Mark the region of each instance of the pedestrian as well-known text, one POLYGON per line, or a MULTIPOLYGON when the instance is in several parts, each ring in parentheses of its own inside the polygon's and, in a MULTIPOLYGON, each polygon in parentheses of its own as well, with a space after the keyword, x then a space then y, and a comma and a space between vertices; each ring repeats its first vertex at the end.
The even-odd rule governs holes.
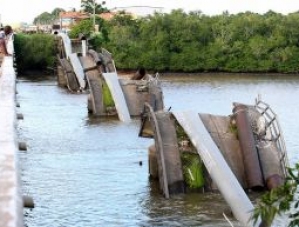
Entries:
POLYGON ((7 56, 11 56, 13 52, 13 48, 12 49, 11 51, 11 46, 13 47, 13 42, 12 44, 13 38, 13 32, 11 26, 8 25, 1 29, 0 36, 0 51, 3 55, 7 56), (10 48, 8 48, 8 44, 9 46, 10 48))
POLYGON ((4 39, 5 38, 5 34, 4 29, 2 26, 0 29, 0 39, 4 39))
POLYGON ((5 37, 6 47, 8 54, 8 55, 12 55, 14 51, 13 41, 14 39, 14 35, 13 30, 11 26, 8 25, 4 27, 5 37))

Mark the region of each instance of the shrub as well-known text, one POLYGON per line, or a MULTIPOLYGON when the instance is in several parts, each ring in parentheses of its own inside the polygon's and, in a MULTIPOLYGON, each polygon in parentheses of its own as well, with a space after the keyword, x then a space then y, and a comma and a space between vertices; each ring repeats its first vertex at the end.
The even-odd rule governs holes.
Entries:
POLYGON ((45 70, 54 67, 55 59, 54 36, 49 34, 20 34, 15 35, 14 43, 16 62, 18 71, 22 73, 29 70, 45 70))

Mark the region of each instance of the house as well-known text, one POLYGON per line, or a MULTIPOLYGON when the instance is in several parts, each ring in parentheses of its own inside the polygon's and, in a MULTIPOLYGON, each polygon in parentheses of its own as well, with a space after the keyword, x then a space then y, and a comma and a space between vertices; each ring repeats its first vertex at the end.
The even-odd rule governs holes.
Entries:
MULTIPOLYGON (((59 18, 60 18, 59 22, 61 30, 64 32, 68 32, 72 26, 81 21, 81 20, 93 18, 93 15, 89 13, 81 12, 60 12, 59 18)), ((110 20, 118 13, 112 12, 105 12, 107 13, 97 14, 95 15, 105 20, 110 20)))
POLYGON ((77 12, 60 12, 59 16, 60 20, 60 27, 62 31, 66 32, 70 30, 71 26, 72 26, 77 23, 81 21, 82 20, 91 18, 89 13, 77 12))
POLYGON ((99 14, 96 15, 104 20, 108 21, 112 19, 116 14, 117 16, 117 12, 107 12, 99 14))

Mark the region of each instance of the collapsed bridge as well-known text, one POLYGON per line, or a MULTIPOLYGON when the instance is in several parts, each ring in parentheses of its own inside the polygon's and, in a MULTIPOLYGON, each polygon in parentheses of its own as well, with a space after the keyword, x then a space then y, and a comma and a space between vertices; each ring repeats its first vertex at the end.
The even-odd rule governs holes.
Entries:
POLYGON ((57 59, 58 77, 59 85, 67 87, 71 93, 89 92, 87 103, 88 112, 96 116, 117 116, 121 121, 128 122, 130 118, 140 116, 145 102, 150 103, 155 111, 164 109, 163 99, 163 95, 158 76, 154 77, 148 74, 144 76, 141 80, 128 79, 119 77, 111 54, 106 49, 102 48, 100 53, 88 48, 85 40, 77 41, 73 44, 66 34, 61 33, 57 38, 57 59), (79 50, 82 44, 81 52, 74 52, 79 50))
POLYGON ((235 217, 245 226, 250 222, 251 212, 254 208, 245 192, 270 190, 283 184, 287 176, 286 169, 288 165, 288 160, 283 137, 277 117, 269 105, 257 98, 255 105, 247 105, 239 103, 234 103, 233 114, 225 116, 197 113, 193 111, 177 112, 153 111, 150 105, 146 105, 141 122, 139 136, 147 138, 154 138, 155 144, 149 148, 149 168, 150 176, 154 179, 158 179, 163 194, 167 198, 176 193, 187 193, 193 188, 202 189, 196 192, 220 192, 230 206, 235 217))

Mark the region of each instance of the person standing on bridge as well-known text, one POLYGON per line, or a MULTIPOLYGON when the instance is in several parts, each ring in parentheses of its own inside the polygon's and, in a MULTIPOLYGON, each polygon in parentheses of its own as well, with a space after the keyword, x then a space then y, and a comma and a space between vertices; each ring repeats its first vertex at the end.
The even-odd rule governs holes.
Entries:
POLYGON ((11 27, 12 26, 6 25, 0 34, 0 51, 3 55, 7 56, 11 56, 13 54, 9 52, 10 51, 12 52, 14 51, 9 50, 12 48, 9 48, 8 47, 8 42, 11 46, 13 39, 13 31, 11 27))
POLYGON ((0 29, 0 39, 4 39, 5 38, 5 34, 4 29, 2 26, 0 29))
POLYGON ((0 32, 0 51, 1 55, 4 54, 2 55, 6 55, 8 54, 7 52, 5 39, 5 35, 4 28, 1 27, 0 32))
POLYGON ((12 55, 14 51, 13 41, 14 39, 14 35, 13 30, 11 26, 8 25, 4 27, 5 37, 6 47, 8 54, 8 55, 12 55))

